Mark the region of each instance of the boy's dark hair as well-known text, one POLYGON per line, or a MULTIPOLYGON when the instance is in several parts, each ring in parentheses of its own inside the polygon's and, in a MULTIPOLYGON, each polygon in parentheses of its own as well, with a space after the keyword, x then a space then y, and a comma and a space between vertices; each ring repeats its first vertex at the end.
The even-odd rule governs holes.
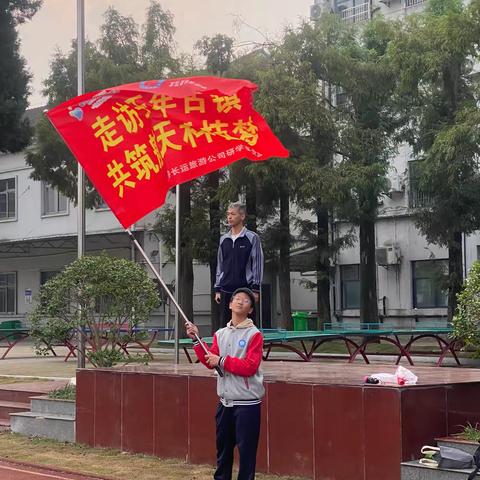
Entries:
POLYGON ((235 297, 237 293, 244 293, 249 297, 251 304, 252 308, 254 306, 255 302, 255 297, 253 291, 246 287, 242 287, 237 289, 233 292, 233 293, 231 298, 235 297))

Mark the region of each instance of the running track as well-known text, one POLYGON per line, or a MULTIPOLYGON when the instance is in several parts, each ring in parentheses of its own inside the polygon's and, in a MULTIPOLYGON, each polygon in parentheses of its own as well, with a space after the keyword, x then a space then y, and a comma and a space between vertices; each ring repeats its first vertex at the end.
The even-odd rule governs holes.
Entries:
POLYGON ((0 460, 0 479, 3 480, 102 480, 102 477, 96 477, 86 476, 79 474, 63 472, 59 470, 48 468, 39 467, 23 463, 14 463, 2 460, 0 460))

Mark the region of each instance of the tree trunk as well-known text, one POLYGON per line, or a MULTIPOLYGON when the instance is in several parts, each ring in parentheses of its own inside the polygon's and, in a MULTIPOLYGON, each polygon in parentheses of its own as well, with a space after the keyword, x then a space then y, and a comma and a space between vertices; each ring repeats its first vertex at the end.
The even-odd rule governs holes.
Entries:
POLYGON ((317 311, 318 317, 317 328, 322 330, 325 323, 331 321, 330 292, 330 279, 329 256, 328 251, 329 241, 328 234, 329 230, 328 211, 317 209, 317 265, 316 269, 317 273, 317 311))
POLYGON ((462 236, 462 232, 455 232, 453 235, 453 240, 448 249, 449 255, 449 265, 448 272, 449 276, 448 283, 448 321, 451 321, 456 310, 457 304, 457 294, 461 291, 463 283, 463 259, 462 236))
POLYGON ((378 323, 377 286, 376 264, 375 257, 375 221, 371 218, 365 218, 360 221, 360 232, 359 236, 360 244, 360 313, 360 322, 365 323, 378 323))
POLYGON ((292 330, 293 322, 291 312, 291 294, 290 271, 290 224, 289 207, 290 201, 288 191, 282 191, 280 195, 280 214, 281 236, 281 240, 279 252, 279 262, 278 269, 281 314, 280 327, 292 330))
POLYGON ((257 202, 256 195, 256 185, 253 180, 246 184, 246 208, 247 214, 246 225, 249 230, 256 232, 257 230, 257 210, 256 206, 257 202))
POLYGON ((211 172, 207 177, 207 184, 209 199, 209 211, 210 233, 211 242, 210 243, 209 265, 210 271, 210 281, 211 287, 210 291, 211 315, 211 322, 212 334, 220 328, 220 312, 219 305, 215 302, 214 293, 214 285, 216 280, 217 258, 217 254, 220 237, 220 203, 217 196, 219 185, 220 174, 219 171, 211 172))
POLYGON ((180 214, 180 260, 178 286, 178 297, 179 303, 185 313, 189 319, 193 320, 193 263, 189 241, 185 234, 185 227, 191 216, 191 184, 188 182, 180 185, 180 196, 179 200, 180 214))

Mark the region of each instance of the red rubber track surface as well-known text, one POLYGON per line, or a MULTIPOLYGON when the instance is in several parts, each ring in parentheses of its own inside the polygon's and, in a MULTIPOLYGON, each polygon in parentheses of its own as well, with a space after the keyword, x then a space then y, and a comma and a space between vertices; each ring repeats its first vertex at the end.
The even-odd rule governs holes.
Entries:
POLYGON ((0 479, 3 480, 109 480, 103 477, 83 475, 77 473, 67 472, 49 467, 42 467, 25 463, 20 463, 12 462, 0 459, 0 479))

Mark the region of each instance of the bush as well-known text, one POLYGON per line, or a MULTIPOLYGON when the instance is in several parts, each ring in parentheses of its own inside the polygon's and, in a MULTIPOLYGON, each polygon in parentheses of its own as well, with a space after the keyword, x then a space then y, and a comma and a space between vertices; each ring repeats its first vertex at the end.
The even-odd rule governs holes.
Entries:
POLYGON ((103 254, 98 256, 85 256, 75 261, 41 287, 37 304, 30 315, 32 325, 31 334, 34 338, 37 354, 48 354, 52 346, 65 344, 75 338, 79 333, 83 336, 87 350, 87 357, 95 367, 109 367, 122 361, 128 361, 126 353, 119 347, 119 343, 137 334, 133 330, 147 322, 152 311, 160 302, 156 286, 139 265, 131 261, 112 257, 103 254))
POLYGON ((474 358, 480 358, 480 265, 480 261, 474 262, 467 278, 464 284, 464 289, 459 293, 458 298, 457 312, 453 319, 453 337, 462 342, 466 350, 471 352, 474 358))

